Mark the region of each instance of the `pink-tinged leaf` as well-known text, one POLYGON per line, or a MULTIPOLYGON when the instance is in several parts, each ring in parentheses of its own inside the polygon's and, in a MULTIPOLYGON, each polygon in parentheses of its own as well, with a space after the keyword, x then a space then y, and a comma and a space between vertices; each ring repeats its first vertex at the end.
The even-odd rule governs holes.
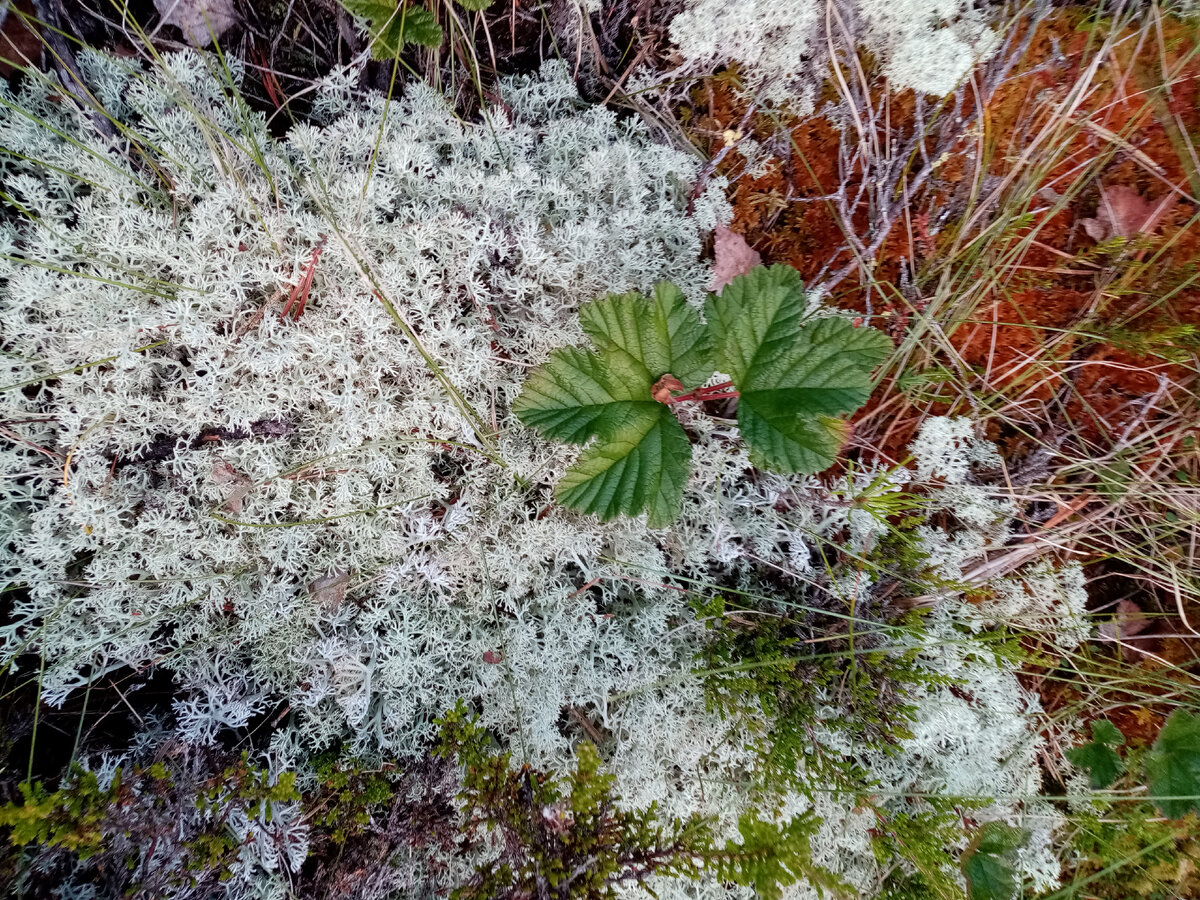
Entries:
POLYGON ((1119 642, 1121 655, 1126 661, 1135 661, 1142 658, 1150 652, 1159 639, 1155 633, 1143 634, 1154 624, 1133 601, 1123 600, 1118 603, 1114 620, 1100 625, 1098 631, 1101 639, 1119 642))
POLYGON ((1100 219, 1096 218, 1084 218, 1080 220, 1086 234, 1098 243, 1104 241, 1109 237, 1110 233, 1108 224, 1100 219))
POLYGON ((502 662, 504 658, 501 652, 489 650, 484 652, 483 659, 486 663, 493 664, 498 664, 502 662))
POLYGON ((1101 637, 1110 640, 1123 640, 1139 634, 1147 629, 1151 624, 1150 620, 1135 603, 1128 600, 1121 600, 1117 605, 1116 614, 1114 620, 1100 625, 1098 630, 1101 637))
POLYGON ((712 290, 718 293, 736 277, 747 273, 761 263, 761 255, 747 244, 742 236, 723 226, 717 226, 715 231, 714 254, 714 264, 712 290))
POLYGON ((1135 190, 1125 185, 1114 185, 1100 188, 1100 201, 1095 218, 1084 219, 1080 221, 1089 236, 1098 242, 1113 237, 1133 238, 1139 234, 1151 234, 1176 204, 1175 195, 1167 194, 1155 201, 1146 200, 1135 190))

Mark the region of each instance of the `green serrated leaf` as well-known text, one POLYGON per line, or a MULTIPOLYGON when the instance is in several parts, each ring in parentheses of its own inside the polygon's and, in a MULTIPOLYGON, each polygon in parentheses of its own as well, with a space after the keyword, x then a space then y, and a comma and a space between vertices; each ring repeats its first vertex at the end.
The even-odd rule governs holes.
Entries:
POLYGON ((693 385, 701 383, 713 369, 704 361, 708 354, 705 331, 698 316, 674 287, 660 284, 651 299, 632 294, 609 297, 583 306, 579 318, 599 352, 566 347, 552 352, 548 361, 528 378, 512 409, 521 421, 551 438, 577 444, 594 439, 558 484, 557 497, 565 506, 605 518, 647 512, 650 527, 663 527, 678 516, 692 454, 687 436, 667 405, 653 400, 651 390, 656 380, 668 372, 693 385))
POLYGON ((1180 818, 1192 811, 1200 812, 1200 716, 1178 708, 1167 720, 1146 758, 1145 767, 1151 795, 1159 809, 1169 818, 1180 818))
POLYGON ((884 334, 870 328, 855 328, 849 321, 835 317, 804 323, 806 301, 800 276, 790 267, 778 265, 758 269, 734 279, 719 296, 710 296, 706 309, 718 369, 728 373, 739 392, 738 422, 754 465, 779 471, 809 473, 820 471, 832 464, 846 435, 847 425, 832 417, 853 411, 867 401, 871 390, 870 372, 889 355, 891 344, 884 334))
POLYGON ((397 11, 397 0, 339 0, 340 4, 352 15, 371 21, 384 21, 397 11))
POLYGON ((1003 823, 992 821, 983 826, 963 854, 960 863, 967 884, 969 900, 1011 900, 1017 894, 1018 884, 1015 872, 1015 851, 1029 839, 1029 832, 1003 823))
POLYGON ((649 398, 653 380, 649 372, 623 351, 602 355, 568 346, 553 351, 548 361, 529 376, 513 406, 513 411, 523 423, 542 432, 546 437, 570 443, 583 444, 594 436, 611 433, 624 427, 637 416, 643 406, 646 411, 663 406, 649 398))
POLYGON ((469 11, 481 11, 490 7, 496 0, 456 0, 458 5, 469 11))
POLYGON ((1091 723, 1093 741, 1115 747, 1124 744, 1125 740, 1123 733, 1110 721, 1105 719, 1099 719, 1091 723))
POLYGON ((632 416, 624 426, 588 447, 557 485, 557 498, 566 506, 607 519, 623 514, 635 514, 644 510, 648 513, 648 525, 653 528, 666 527, 678 516, 690 467, 691 449, 688 439, 678 421, 665 404, 651 403, 655 410, 632 416))
POLYGON ((779 264, 768 267, 757 267, 731 281, 718 296, 710 296, 706 308, 706 317, 713 336, 716 368, 730 375, 735 384, 742 382, 761 362, 778 359, 789 350, 799 336, 806 308, 806 301, 802 280, 794 268, 779 264))
POLYGON ((758 468, 783 472, 804 473, 820 472, 833 464, 849 433, 849 426, 839 419, 828 416, 811 417, 797 414, 791 402, 786 397, 779 403, 770 396, 743 393, 738 408, 737 419, 742 436, 747 445, 751 462, 758 468))
POLYGON ((1119 777, 1124 767, 1121 756, 1111 748, 1124 743, 1124 736, 1109 720, 1095 720, 1091 726, 1093 740, 1086 744, 1067 750, 1065 755, 1071 763, 1088 771, 1090 784, 1095 789, 1108 787, 1119 777))
MULTIPOLYGON (((408 7, 402 25, 399 16, 394 18, 391 26, 395 35, 395 43, 410 43, 436 50, 443 42, 443 32, 434 14, 428 10, 418 7, 408 7)), ((394 51, 387 54, 388 58, 395 55, 394 51)))
POLYGON ((584 304, 579 313, 581 325, 600 351, 619 349, 631 355, 645 366, 654 380, 667 373, 673 374, 688 388, 699 386, 712 374, 711 349, 708 332, 695 309, 688 305, 681 291, 669 282, 661 282, 655 286, 651 299, 636 293, 608 296, 605 300, 584 304))
POLYGON ((406 44, 415 44, 433 49, 441 45, 443 38, 442 30, 433 13, 422 7, 398 3, 394 0, 340 0, 343 7, 352 14, 366 20, 371 37, 371 52, 374 59, 391 59, 396 57, 406 44))

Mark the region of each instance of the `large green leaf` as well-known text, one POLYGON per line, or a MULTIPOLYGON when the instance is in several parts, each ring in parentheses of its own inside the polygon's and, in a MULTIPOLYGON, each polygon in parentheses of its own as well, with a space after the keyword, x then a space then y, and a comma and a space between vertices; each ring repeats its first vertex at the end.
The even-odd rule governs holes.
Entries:
POLYGON ((969 900, 1011 900, 1016 895, 1018 886, 1014 865, 1016 851, 1029 840, 1029 832, 1008 825, 1002 822, 992 821, 983 826, 963 854, 960 863, 967 884, 969 900))
POLYGON ((719 296, 710 296, 706 309, 718 369, 728 373, 739 392, 738 423, 756 466, 787 472, 815 473, 833 464, 848 427, 834 417, 857 409, 870 397, 872 370, 887 357, 892 347, 885 335, 871 328, 857 328, 842 318, 826 318, 811 322, 804 322, 806 301, 799 275, 791 268, 777 265, 735 278, 719 296))
POLYGON ((1179 818, 1193 811, 1200 812, 1200 715, 1194 715, 1178 708, 1166 721, 1146 759, 1145 766, 1150 792, 1160 810, 1169 818, 1179 818))
POLYGON ((1071 763, 1088 771, 1091 786, 1096 789, 1105 788, 1112 784, 1122 772, 1124 764, 1119 754, 1112 748, 1124 744, 1124 735, 1108 720, 1092 721, 1091 727, 1093 740, 1089 743, 1067 750, 1065 755, 1071 763))
POLYGON ((585 449, 576 463, 564 475, 557 488, 558 498, 565 506, 608 518, 647 510, 650 527, 664 527, 677 518, 690 467, 691 450, 689 441, 678 421, 665 404, 652 403, 653 409, 629 418, 625 425, 585 449))
POLYGON ((471 11, 481 11, 486 9, 493 4, 496 0, 456 0, 457 4, 465 9, 471 11))
POLYGON ((673 287, 660 285, 651 299, 635 294, 612 296, 581 308, 580 320, 599 352, 567 347, 552 352, 548 361, 528 378, 512 409, 521 421, 551 438, 577 444, 594 439, 558 484, 557 498, 568 507, 609 519, 617 515, 647 513, 650 527, 663 527, 678 516, 692 452, 686 435, 668 406, 653 399, 650 391, 663 374, 674 374, 687 384, 700 384, 712 370, 707 363, 706 333, 696 313, 673 287))
POLYGON ((713 337, 716 367, 739 383, 758 366, 787 352, 799 336, 806 307, 806 300, 801 279, 795 269, 785 265, 774 265, 770 267, 758 267, 733 279, 718 296, 710 296, 706 309, 708 325, 713 337))
POLYGON ((655 378, 667 373, 673 374, 687 389, 701 385, 713 372, 709 334, 695 310, 689 306, 680 290, 671 283, 659 282, 649 299, 639 294, 610 295, 604 300, 585 304, 579 312, 580 324, 600 351, 620 349, 639 360, 655 378))
POLYGON ((367 20, 371 39, 371 52, 374 59, 391 59, 397 56, 406 44, 415 44, 433 49, 440 46, 443 39, 442 30, 433 13, 422 7, 394 0, 338 0, 344 8, 353 15, 367 20))
POLYGON ((621 352, 601 356, 594 352, 571 347, 554 350, 545 365, 535 370, 526 381, 512 409, 522 422, 541 431, 546 437, 581 445, 594 436, 614 433, 662 405, 654 402, 650 395, 653 380, 648 371, 627 353, 621 352))

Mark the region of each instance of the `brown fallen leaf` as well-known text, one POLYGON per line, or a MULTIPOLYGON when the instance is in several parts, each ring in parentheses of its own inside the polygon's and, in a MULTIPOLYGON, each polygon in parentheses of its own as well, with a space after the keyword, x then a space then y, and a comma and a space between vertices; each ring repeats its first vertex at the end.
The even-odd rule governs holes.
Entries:
POLYGON ((333 611, 339 608, 344 600, 350 581, 350 573, 345 570, 337 570, 327 575, 319 577, 311 582, 308 588, 311 596, 326 611, 333 611))
POLYGON ((723 226, 716 226, 714 243, 714 262, 712 291, 719 292, 736 277, 746 273, 762 263, 761 255, 747 244, 742 236, 723 226))
POLYGON ((181 30, 186 41, 197 47, 207 46, 241 21, 233 6, 232 0, 154 0, 154 5, 161 18, 161 24, 177 26, 181 30))
POLYGON ((212 465, 211 476, 214 483, 221 485, 232 485, 232 489, 222 504, 223 508, 235 514, 241 512, 244 498, 248 493, 253 485, 252 480, 238 471, 225 460, 219 459, 212 465))
POLYGON ((1098 632, 1101 637, 1108 640, 1123 640, 1141 633, 1150 626, 1151 621, 1136 604, 1128 600, 1122 600, 1118 602, 1114 619, 1099 626, 1098 632))
POLYGON ((1098 242, 1114 237, 1132 238, 1139 234, 1151 234, 1175 205, 1176 197, 1169 193, 1156 201, 1145 200, 1136 190, 1124 185, 1113 185, 1100 187, 1100 201, 1095 218, 1084 218, 1080 221, 1086 233, 1098 242))

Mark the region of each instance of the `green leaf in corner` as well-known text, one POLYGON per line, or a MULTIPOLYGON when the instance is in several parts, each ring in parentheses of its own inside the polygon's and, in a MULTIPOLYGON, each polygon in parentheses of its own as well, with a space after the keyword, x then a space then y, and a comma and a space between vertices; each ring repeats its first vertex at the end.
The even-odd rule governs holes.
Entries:
POLYGON ((983 826, 962 855, 960 864, 966 881, 970 900, 1013 900, 1019 887, 1015 869, 1015 852, 1029 840, 1030 832, 994 820, 983 826))
POLYGON ((755 466, 786 472, 814 473, 832 465, 847 433, 847 424, 834 417, 854 411, 867 401, 871 390, 871 372, 892 350, 887 336, 871 328, 857 328, 843 318, 827 318, 805 323, 806 298, 798 272, 788 266, 776 265, 769 268, 757 268, 733 280, 718 296, 710 296, 705 310, 713 340, 717 368, 729 374, 740 395, 738 406, 738 424, 755 466))
POLYGON ((1112 748, 1124 744, 1124 736, 1109 720, 1096 720, 1091 723, 1092 741, 1084 745, 1067 750, 1065 755, 1072 764, 1088 771, 1090 784, 1095 789, 1105 788, 1112 784, 1123 771, 1124 765, 1120 755, 1112 748))
POLYGON ((374 59, 391 59, 397 57, 406 44, 415 44, 433 49, 441 45, 443 38, 442 30, 433 13, 422 7, 390 0, 340 0, 343 7, 353 15, 366 20, 371 37, 371 52, 374 59))
POLYGON ((668 405, 654 400, 651 393, 657 379, 670 373, 691 387, 703 382, 713 369, 707 363, 707 336, 697 314, 672 285, 659 285, 650 299, 637 294, 617 295, 585 305, 580 312, 581 323, 598 350, 563 348, 552 352, 548 361, 528 378, 512 409, 521 421, 551 438, 581 445, 594 438, 557 486, 558 500, 568 507, 606 519, 647 512, 650 527, 663 527, 678 517, 691 459, 690 442, 668 405))
POLYGON ((1193 811, 1200 812, 1200 715, 1194 715, 1182 709, 1177 709, 1170 716, 1160 731, 1144 763, 1151 797, 1164 815, 1170 818, 1180 818, 1193 811))

